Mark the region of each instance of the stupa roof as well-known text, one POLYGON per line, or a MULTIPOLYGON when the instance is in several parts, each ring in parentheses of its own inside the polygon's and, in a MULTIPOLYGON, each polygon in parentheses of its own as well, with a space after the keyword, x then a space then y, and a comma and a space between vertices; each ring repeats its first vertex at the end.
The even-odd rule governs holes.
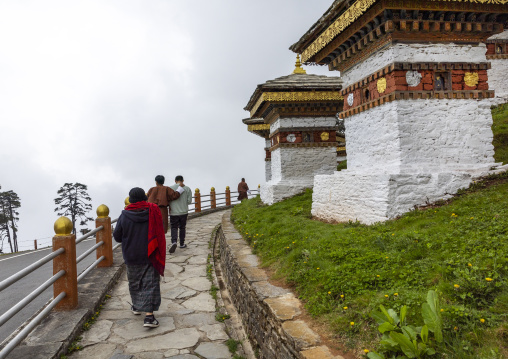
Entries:
POLYGON ((317 22, 313 24, 309 30, 295 43, 288 48, 296 53, 302 53, 307 46, 308 42, 313 40, 318 34, 327 29, 331 22, 342 12, 347 8, 352 1, 350 0, 335 0, 333 3, 317 22))
POLYGON ((268 81, 263 84, 258 85, 244 110, 250 111, 264 92, 303 91, 340 91, 342 88, 342 79, 339 77, 333 77, 321 75, 309 74, 289 74, 291 75, 284 76, 268 81))

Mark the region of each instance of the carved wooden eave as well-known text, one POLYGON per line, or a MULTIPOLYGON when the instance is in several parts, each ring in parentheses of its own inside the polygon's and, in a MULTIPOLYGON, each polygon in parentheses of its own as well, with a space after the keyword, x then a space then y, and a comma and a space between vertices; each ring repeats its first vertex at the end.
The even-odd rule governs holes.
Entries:
POLYGON ((269 124, 265 124, 263 119, 261 118, 246 118, 248 119, 243 119, 242 122, 248 126, 248 131, 266 139, 270 138, 269 137, 270 131, 270 126, 269 124))
POLYGON ((281 115, 308 116, 317 116, 321 110, 322 116, 326 116, 342 106, 343 100, 341 93, 342 85, 342 80, 338 77, 302 74, 293 74, 288 76, 284 76, 257 86, 246 107, 245 110, 250 112, 251 118, 262 118, 267 123, 281 115))
POLYGON ((295 52, 302 53, 302 62, 328 65, 331 70, 345 71, 377 50, 396 42, 439 42, 472 43, 485 42, 489 36, 502 32, 508 25, 508 0, 358 0, 354 1, 336 1, 320 20, 296 43, 289 48, 295 52))

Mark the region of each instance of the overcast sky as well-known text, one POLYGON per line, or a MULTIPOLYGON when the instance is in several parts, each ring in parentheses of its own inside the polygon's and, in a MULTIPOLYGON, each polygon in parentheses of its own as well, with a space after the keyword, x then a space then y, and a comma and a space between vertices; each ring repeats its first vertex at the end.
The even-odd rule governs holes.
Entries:
MULTIPOLYGON (((57 217, 53 200, 58 189, 66 182, 78 182, 88 185, 94 208, 90 215, 95 218, 95 210, 102 202, 110 207, 112 217, 117 218, 130 188, 140 186, 146 190, 154 185, 154 175, 163 174, 171 185, 176 174, 184 175, 187 185, 207 193, 213 185, 221 193, 228 184, 234 189, 242 176, 253 189, 264 180, 264 140, 248 132, 241 120, 249 115, 243 109, 258 83, 292 73, 295 56, 288 48, 331 6, 332 0, 217 0, 213 1, 135 0, 48 0, 42 1, 4 0, 0 4, 0 183, 2 191, 13 190, 21 197, 19 232, 19 249, 32 248, 34 239, 38 237, 40 244, 49 244, 54 233, 53 224, 57 217)), ((306 67, 308 73, 329 74, 326 68, 306 67)))

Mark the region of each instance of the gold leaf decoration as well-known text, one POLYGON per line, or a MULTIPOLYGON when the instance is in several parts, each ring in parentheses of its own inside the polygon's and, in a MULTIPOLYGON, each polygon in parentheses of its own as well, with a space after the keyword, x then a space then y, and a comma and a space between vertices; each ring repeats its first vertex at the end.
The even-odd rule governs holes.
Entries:
MULTIPOLYGON (((306 62, 313 56, 319 52, 350 25, 366 12, 378 0, 358 0, 351 6, 340 16, 302 52, 302 62, 306 62)), ((508 0, 430 0, 434 2, 467 2, 485 4, 502 4, 500 5, 508 4, 508 0)))
POLYGON ((322 132, 320 136, 320 137, 322 141, 326 141, 329 140, 329 133, 327 132, 322 132))
POLYGON ((387 83, 386 78, 384 77, 380 78, 379 78, 377 82, 377 89, 380 94, 384 93, 386 91, 387 83))
POLYGON ((309 60, 312 56, 316 54, 333 40, 340 33, 357 19, 371 6, 377 1, 375 0, 358 0, 349 8, 334 22, 308 47, 302 52, 302 61, 305 62, 309 60))
POLYGON ((470 87, 474 87, 478 84, 479 80, 479 76, 477 72, 466 72, 464 77, 464 81, 466 85, 470 87))
POLYGON ((325 101, 329 100, 338 101, 343 100, 343 98, 339 91, 307 91, 303 92, 266 92, 261 95, 256 103, 252 109, 250 113, 252 118, 256 112, 259 108, 263 102, 293 102, 316 101, 325 101))
POLYGON ((270 125, 268 124, 257 124, 253 125, 248 125, 248 131, 252 132, 253 131, 259 131, 266 130, 270 130, 270 125))

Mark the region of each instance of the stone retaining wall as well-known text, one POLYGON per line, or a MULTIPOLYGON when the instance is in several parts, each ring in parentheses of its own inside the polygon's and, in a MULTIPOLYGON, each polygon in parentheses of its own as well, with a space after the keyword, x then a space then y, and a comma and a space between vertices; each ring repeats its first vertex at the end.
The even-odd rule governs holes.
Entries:
POLYGON ((226 211, 223 217, 221 227, 215 236, 218 242, 219 260, 223 277, 226 282, 232 301, 241 317, 246 332, 254 348, 258 350, 260 359, 341 359, 341 356, 334 357, 326 346, 320 346, 320 337, 309 328, 305 322, 297 318, 301 313, 302 304, 290 291, 270 284, 264 270, 258 268, 258 257, 253 254, 249 245, 235 229, 230 220, 231 211, 226 211))

